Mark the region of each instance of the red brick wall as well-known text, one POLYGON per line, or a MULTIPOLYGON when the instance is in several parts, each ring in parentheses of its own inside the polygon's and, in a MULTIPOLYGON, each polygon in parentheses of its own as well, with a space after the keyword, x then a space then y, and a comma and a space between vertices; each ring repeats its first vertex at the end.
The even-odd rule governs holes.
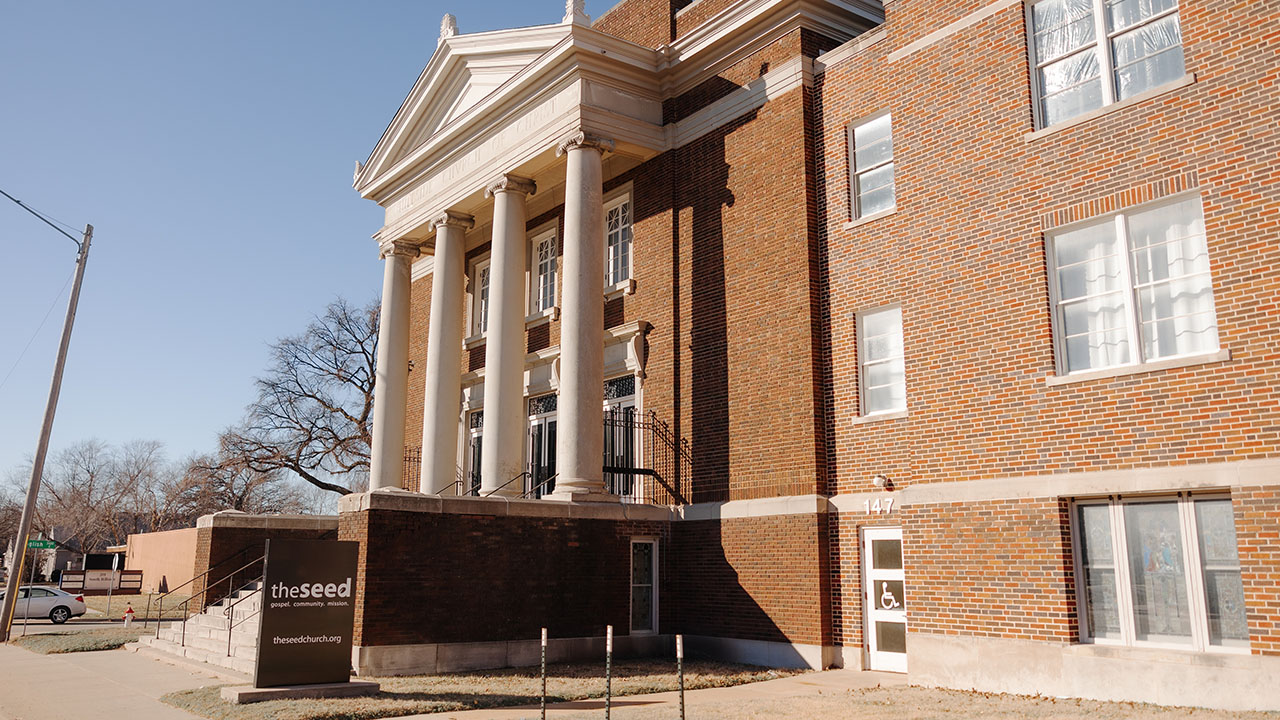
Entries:
POLYGON ((612 624, 616 634, 630 634, 630 538, 642 536, 659 538, 659 630, 666 631, 670 609, 662 589, 668 586, 667 523, 464 515, 378 510, 341 514, 339 539, 360 541, 354 644, 363 646, 537 639, 543 626, 555 638, 603 636, 606 624, 612 624))
POLYGON ((907 584, 910 631, 1065 642, 1078 638, 1067 501, 1050 498, 1034 500, 1007 500, 907 506, 902 511, 904 560, 907 584))
POLYGON ((900 0, 890 5, 886 39, 824 73, 820 146, 826 265, 829 280, 834 492, 869 490, 867 479, 881 472, 904 484, 1066 471, 1127 468, 1276 456, 1279 444, 1280 382, 1277 359, 1276 265, 1280 263, 1280 174, 1274 160, 1280 150, 1274 119, 1277 74, 1276 3, 1186 1, 1180 4, 1187 71, 1197 75, 1197 83, 1040 138, 1025 139, 1033 129, 1022 9, 1019 4, 892 64, 886 54, 947 21, 953 11, 923 0, 900 0), (1043 381, 1055 368, 1042 234, 1044 218, 1079 217, 1194 184, 1203 196, 1221 344, 1233 354, 1230 362, 1049 387, 1043 381), (854 426, 858 400, 855 312, 893 302, 904 305, 909 418, 854 426), (893 110, 898 207, 897 214, 850 229, 846 126, 884 108, 893 110))
POLYGON ((828 531, 826 518, 815 514, 679 522, 672 524, 672 538, 677 557, 673 582, 678 605, 677 631, 687 634, 806 644, 831 644, 832 633, 827 588, 828 531))
POLYGON ((682 0, 623 0, 595 20, 592 25, 593 28, 640 45, 651 48, 670 42, 674 37, 673 15, 676 7, 686 3, 682 0))
POLYGON ((1280 486, 1263 487, 1237 487, 1232 489, 1238 547, 1250 632, 1250 641, 1253 654, 1280 655, 1280 598, 1275 590, 1280 584, 1280 486))
MULTIPOLYGON (((411 283, 410 327, 416 329, 409 334, 409 357, 411 365, 407 394, 405 432, 405 449, 415 449, 420 453, 422 442, 423 418, 425 402, 425 387, 428 334, 425 330, 429 322, 433 274, 411 283)), ((410 467, 404 478, 406 490, 419 491, 420 475, 410 467)))

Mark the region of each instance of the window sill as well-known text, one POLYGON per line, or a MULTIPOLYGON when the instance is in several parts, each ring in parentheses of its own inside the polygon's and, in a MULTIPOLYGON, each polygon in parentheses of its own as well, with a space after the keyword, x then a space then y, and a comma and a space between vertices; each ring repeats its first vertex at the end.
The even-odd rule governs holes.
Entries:
POLYGON ((611 300, 621 296, 634 294, 636 287, 636 283, 634 279, 628 279, 606 287, 604 297, 605 300, 611 300))
POLYGON ((560 316, 560 310, 558 304, 550 308, 533 313, 525 318, 526 330, 543 325, 555 320, 559 320, 560 316))
POLYGON ((895 207, 860 217, 844 223, 841 228, 847 231, 858 227, 895 214, 897 210, 896 204, 895 207))
POLYGON ((486 335, 482 334, 477 334, 463 340, 464 345, 464 349, 470 350, 484 344, 486 340, 486 335))
POLYGON ((1230 350, 1223 349, 1213 353, 1161 360, 1135 365, 1129 365, 1064 375, 1047 375, 1044 380, 1049 387, 1152 372, 1211 363, 1229 361, 1231 357, 1230 350))
POLYGON ((874 422, 901 419, 908 417, 909 413, 905 410, 882 412, 854 417, 851 424, 860 425, 874 422))
POLYGON ((1178 647, 1162 647, 1135 645, 1125 645, 1118 642, 1108 642, 1092 640, 1085 640, 1070 647, 1073 654, 1107 658, 1113 658, 1182 664, 1218 666, 1240 666, 1241 661, 1245 667, 1251 664, 1252 660, 1237 661, 1232 658, 1252 658, 1250 647, 1227 647, 1215 646, 1208 650, 1196 649, 1188 646, 1178 647))
POLYGON ((1178 79, 1148 90, 1121 101, 1104 106, 1056 124, 1024 135, 1024 140, 1029 143, 1041 138, 1140 103, 1161 95, 1172 92, 1195 83, 1197 78, 1194 73, 1189 73, 1178 79))

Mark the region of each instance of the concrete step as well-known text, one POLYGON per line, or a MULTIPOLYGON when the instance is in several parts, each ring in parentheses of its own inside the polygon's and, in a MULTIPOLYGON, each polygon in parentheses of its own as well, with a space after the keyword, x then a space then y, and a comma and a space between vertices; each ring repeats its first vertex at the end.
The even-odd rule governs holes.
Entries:
POLYGON ((256 647, 233 646, 233 654, 227 657, 225 643, 221 645, 208 639, 196 640, 188 636, 185 647, 165 639, 141 638, 138 643, 155 650, 192 661, 206 663, 252 675, 256 656, 256 647))

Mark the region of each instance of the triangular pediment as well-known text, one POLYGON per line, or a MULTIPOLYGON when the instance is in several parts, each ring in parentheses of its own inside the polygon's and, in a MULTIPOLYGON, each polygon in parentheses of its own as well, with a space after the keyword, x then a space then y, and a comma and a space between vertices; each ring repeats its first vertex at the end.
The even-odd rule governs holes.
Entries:
POLYGON ((443 39, 371 155, 367 165, 357 170, 356 187, 380 176, 488 96, 562 40, 571 31, 566 25, 553 25, 447 37, 443 39))

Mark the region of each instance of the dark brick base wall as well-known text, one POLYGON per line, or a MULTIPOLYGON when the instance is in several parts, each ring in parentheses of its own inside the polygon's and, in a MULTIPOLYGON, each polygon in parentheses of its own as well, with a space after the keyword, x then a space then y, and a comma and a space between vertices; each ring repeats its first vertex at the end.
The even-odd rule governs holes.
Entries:
POLYGON ((262 572, 262 564, 250 562, 263 556, 267 539, 272 538, 305 540, 336 539, 335 528, 224 527, 216 526, 198 528, 194 573, 197 579, 192 583, 191 592, 194 599, 210 584, 203 602, 208 604, 216 601, 262 572), (211 568, 217 568, 205 578, 199 577, 211 568), (237 569, 234 578, 226 577, 237 569))
POLYGON ((666 632, 672 612, 662 589, 668 586, 668 523, 650 522, 448 514, 376 509, 341 514, 339 539, 360 542, 355 644, 361 646, 498 641, 539 638, 541 626, 556 638, 602 636, 610 623, 618 636, 630 633, 630 539, 637 536, 659 539, 659 630, 666 632))

